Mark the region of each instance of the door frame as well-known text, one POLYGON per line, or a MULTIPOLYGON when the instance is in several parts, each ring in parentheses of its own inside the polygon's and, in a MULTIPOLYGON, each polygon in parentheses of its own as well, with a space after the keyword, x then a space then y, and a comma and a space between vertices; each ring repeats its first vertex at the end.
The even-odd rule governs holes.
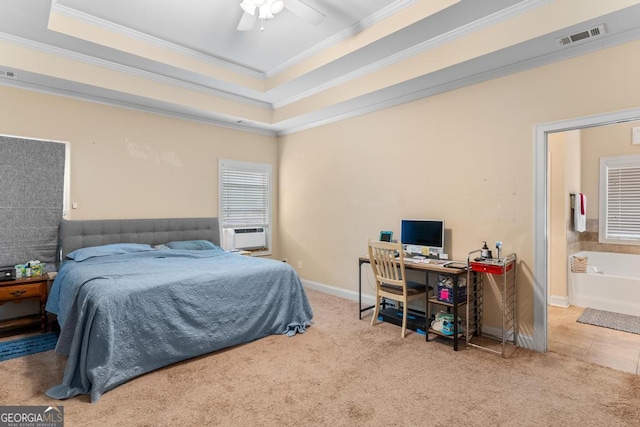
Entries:
POLYGON ((534 312, 533 346, 535 350, 542 352, 547 351, 548 261, 548 206, 549 202, 548 179, 548 144, 547 137, 549 133, 561 132, 585 128, 626 122, 640 120, 640 108, 635 108, 552 122, 539 124, 534 127, 534 263, 534 312))

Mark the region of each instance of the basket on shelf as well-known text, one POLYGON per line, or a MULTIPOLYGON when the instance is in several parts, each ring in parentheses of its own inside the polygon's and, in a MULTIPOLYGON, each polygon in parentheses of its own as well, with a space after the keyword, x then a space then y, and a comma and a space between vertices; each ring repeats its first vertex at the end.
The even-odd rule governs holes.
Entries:
MULTIPOLYGON (((437 293, 436 295, 438 300, 446 303, 453 304, 454 300, 453 295, 453 280, 450 276, 439 280, 437 284, 437 293)), ((458 303, 466 301, 466 296, 467 292, 466 281, 461 278, 458 287, 458 303)))
POLYGON ((571 261, 571 271, 577 273, 586 273, 587 269, 588 259, 588 257, 586 257, 572 256, 571 261))

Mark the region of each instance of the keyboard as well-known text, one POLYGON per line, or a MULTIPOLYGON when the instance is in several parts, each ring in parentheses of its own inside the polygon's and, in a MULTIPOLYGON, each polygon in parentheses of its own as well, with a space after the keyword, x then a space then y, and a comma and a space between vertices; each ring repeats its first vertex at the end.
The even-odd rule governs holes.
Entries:
POLYGON ((438 265, 446 265, 453 262, 454 261, 446 260, 432 259, 428 259, 424 262, 426 263, 438 265))
POLYGON ((406 257, 404 259, 406 263, 419 263, 437 265, 441 265, 443 266, 453 262, 454 261, 448 260, 433 259, 421 257, 406 257))

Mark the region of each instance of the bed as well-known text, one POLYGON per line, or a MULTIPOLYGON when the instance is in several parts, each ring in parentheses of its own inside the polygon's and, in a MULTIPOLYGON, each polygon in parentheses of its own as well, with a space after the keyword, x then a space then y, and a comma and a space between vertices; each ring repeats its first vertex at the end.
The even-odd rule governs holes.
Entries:
POLYGON ((102 220, 63 221, 60 228, 62 262, 49 294, 47 310, 57 316, 61 331, 55 351, 68 357, 61 384, 51 387, 46 393, 50 398, 63 399, 90 393, 92 403, 98 401, 103 393, 135 377, 173 363, 275 334, 293 335, 304 332, 311 323, 313 313, 296 272, 286 263, 228 252, 219 248, 218 218, 190 219, 102 220))

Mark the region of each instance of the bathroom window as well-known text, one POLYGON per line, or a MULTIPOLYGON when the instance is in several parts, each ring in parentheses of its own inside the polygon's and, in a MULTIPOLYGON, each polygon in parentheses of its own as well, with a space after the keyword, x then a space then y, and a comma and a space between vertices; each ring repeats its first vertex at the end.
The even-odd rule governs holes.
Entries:
POLYGON ((628 156, 608 157, 600 159, 600 205, 599 228, 599 242, 621 244, 640 245, 640 155, 630 155, 628 156))

